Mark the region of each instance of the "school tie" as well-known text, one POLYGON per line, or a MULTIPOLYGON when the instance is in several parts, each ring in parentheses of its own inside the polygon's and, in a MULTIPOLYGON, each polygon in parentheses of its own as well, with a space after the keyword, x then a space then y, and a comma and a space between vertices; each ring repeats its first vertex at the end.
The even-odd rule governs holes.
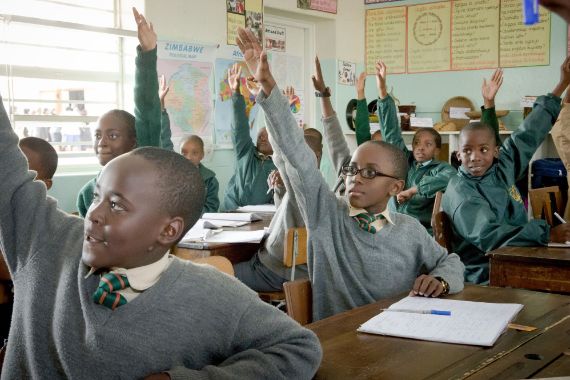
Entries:
POLYGON ((113 310, 117 307, 126 304, 127 302, 126 298, 117 292, 130 286, 127 277, 113 272, 109 272, 101 276, 98 288, 93 295, 94 302, 110 308, 113 310))
POLYGON ((352 217, 358 224, 360 228, 364 230, 373 234, 377 232, 375 227, 371 224, 377 220, 381 220, 386 218, 381 214, 375 215, 367 213, 360 213, 352 217))

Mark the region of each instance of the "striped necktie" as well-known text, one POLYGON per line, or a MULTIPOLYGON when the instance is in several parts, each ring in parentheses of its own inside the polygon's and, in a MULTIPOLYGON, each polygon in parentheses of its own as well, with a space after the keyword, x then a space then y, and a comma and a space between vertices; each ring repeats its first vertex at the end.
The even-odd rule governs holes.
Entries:
POLYGON ((362 213, 352 216, 352 217, 358 224, 360 228, 364 230, 373 234, 377 232, 376 228, 372 224, 377 220, 381 220, 386 218, 381 214, 375 215, 367 213, 362 213))
POLYGON ((94 302, 105 306, 114 310, 116 307, 121 306, 127 303, 126 298, 117 292, 130 286, 127 277, 113 272, 109 272, 101 276, 98 288, 93 295, 94 302))

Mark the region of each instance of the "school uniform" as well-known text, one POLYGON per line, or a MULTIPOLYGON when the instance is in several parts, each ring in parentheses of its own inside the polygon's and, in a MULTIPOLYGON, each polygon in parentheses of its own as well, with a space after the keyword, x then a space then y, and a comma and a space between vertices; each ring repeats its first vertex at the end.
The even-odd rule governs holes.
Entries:
POLYGON ((114 310, 96 302, 93 295, 100 290, 100 282, 107 274, 92 273, 81 260, 85 221, 59 210, 54 199, 47 196, 45 186, 34 180, 34 175, 27 170, 27 161, 18 147, 18 138, 11 127, 4 107, 0 104, 0 172, 7 173, 0 182, 0 192, 6 196, 0 198, 0 244, 13 277, 16 290, 12 323, 1 377, 8 379, 38 378, 59 379, 143 378, 153 373, 168 372, 171 379, 250 378, 311 379, 320 363, 321 351, 317 337, 277 309, 259 300, 257 295, 235 279, 207 266, 172 257, 164 257, 151 268, 133 268, 119 273, 129 275, 144 269, 150 272, 135 274, 133 288, 136 296, 114 310))
MULTIPOLYGON (((157 48, 144 53, 138 45, 137 50, 134 94, 135 106, 134 112, 135 120, 136 139, 137 147, 149 146, 153 146, 172 149, 172 143, 170 137, 171 133, 169 128, 163 131, 161 127, 161 111, 160 102, 158 94, 158 81, 156 64, 157 60, 157 48)), ((97 176, 85 184, 79 193, 76 204, 79 214, 84 218, 92 202, 97 176)))
POLYGON ((521 197, 515 185, 516 179, 523 175, 533 155, 552 127, 560 111, 560 98, 551 94, 538 98, 531 113, 514 133, 500 147, 498 159, 483 176, 477 177, 472 176, 461 166, 458 175, 451 179, 442 202, 443 209, 452 221, 453 236, 452 249, 459 254, 466 267, 465 282, 487 284, 489 279, 489 263, 485 253, 503 246, 527 246, 546 245, 549 240, 550 228, 545 220, 529 220, 521 197))
MULTIPOLYGON (((389 216, 394 224, 384 222, 381 229, 373 234, 365 230, 349 215, 350 211, 345 199, 337 198, 319 172, 313 152, 304 143, 303 133, 297 126, 286 99, 276 85, 268 97, 261 91, 256 100, 265 112, 269 134, 274 149, 283 159, 283 163, 277 163, 280 173, 286 173, 285 184, 287 191, 294 194, 308 232, 308 269, 313 291, 313 319, 317 320, 366 304, 411 290, 418 275, 425 273, 444 278, 449 284, 452 294, 463 289, 463 267, 457 255, 448 253, 432 239, 415 219, 402 214, 390 212, 389 216)), ((338 119, 333 125, 339 125, 333 130, 325 130, 325 136, 332 135, 344 140, 338 119)), ((336 114, 323 120, 337 118, 336 114)), ((337 157, 347 154, 339 151, 337 157)))
POLYGON ((358 99, 357 102, 356 112, 355 119, 355 129, 357 145, 360 145, 365 142, 371 140, 370 125, 368 108, 366 98, 362 99, 358 99))
MULTIPOLYGON (((564 103, 561 110, 559 117, 554 126, 551 133, 556 149, 568 173, 570 173, 570 103, 564 103)), ((564 215, 565 220, 570 220, 570 202, 567 203, 564 215)), ((567 180, 570 186, 570 176, 567 175, 567 180)))
POLYGON ((205 185, 206 195, 203 211, 203 213, 210 212, 217 212, 220 204, 218 196, 219 187, 219 183, 214 172, 206 167, 201 163, 200 163, 198 168, 205 185))
POLYGON ((241 206, 264 204, 268 204, 273 202, 272 195, 268 193, 268 189, 267 179, 270 172, 276 168, 270 156, 266 156, 257 151, 256 146, 250 137, 248 119, 245 112, 246 107, 243 95, 234 93, 231 98, 233 111, 233 118, 231 126, 232 130, 232 140, 234 147, 234 152, 236 161, 234 174, 230 179, 226 188, 224 199, 220 208, 221 211, 231 211, 236 209, 241 206))

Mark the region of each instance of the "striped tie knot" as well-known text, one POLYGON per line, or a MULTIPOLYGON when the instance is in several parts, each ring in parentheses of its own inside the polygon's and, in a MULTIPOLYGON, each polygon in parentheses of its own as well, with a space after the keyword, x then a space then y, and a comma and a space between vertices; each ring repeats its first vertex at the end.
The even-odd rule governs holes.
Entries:
POLYGON ((110 308, 113 310, 117 307, 126 304, 127 302, 126 298, 117 292, 120 290, 125 289, 130 286, 127 277, 114 272, 110 272, 101 276, 98 288, 93 295, 94 302, 110 308))
POLYGON ((373 234, 377 232, 375 227, 371 224, 377 220, 381 220, 386 218, 381 214, 375 215, 367 213, 361 213, 352 217, 358 224, 360 228, 364 230, 373 234))

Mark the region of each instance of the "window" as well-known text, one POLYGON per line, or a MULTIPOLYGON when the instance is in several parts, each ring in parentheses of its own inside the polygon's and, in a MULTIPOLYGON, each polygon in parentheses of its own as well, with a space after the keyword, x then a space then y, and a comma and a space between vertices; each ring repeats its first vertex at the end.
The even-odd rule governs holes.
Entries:
POLYGON ((20 137, 35 136, 50 141, 60 156, 58 173, 87 173, 99 171, 99 166, 93 152, 93 134, 98 116, 115 107, 133 111, 134 62, 138 41, 136 37, 136 27, 130 8, 134 6, 142 12, 143 0, 14 0, 0 2, 0 92, 16 132, 20 137))

